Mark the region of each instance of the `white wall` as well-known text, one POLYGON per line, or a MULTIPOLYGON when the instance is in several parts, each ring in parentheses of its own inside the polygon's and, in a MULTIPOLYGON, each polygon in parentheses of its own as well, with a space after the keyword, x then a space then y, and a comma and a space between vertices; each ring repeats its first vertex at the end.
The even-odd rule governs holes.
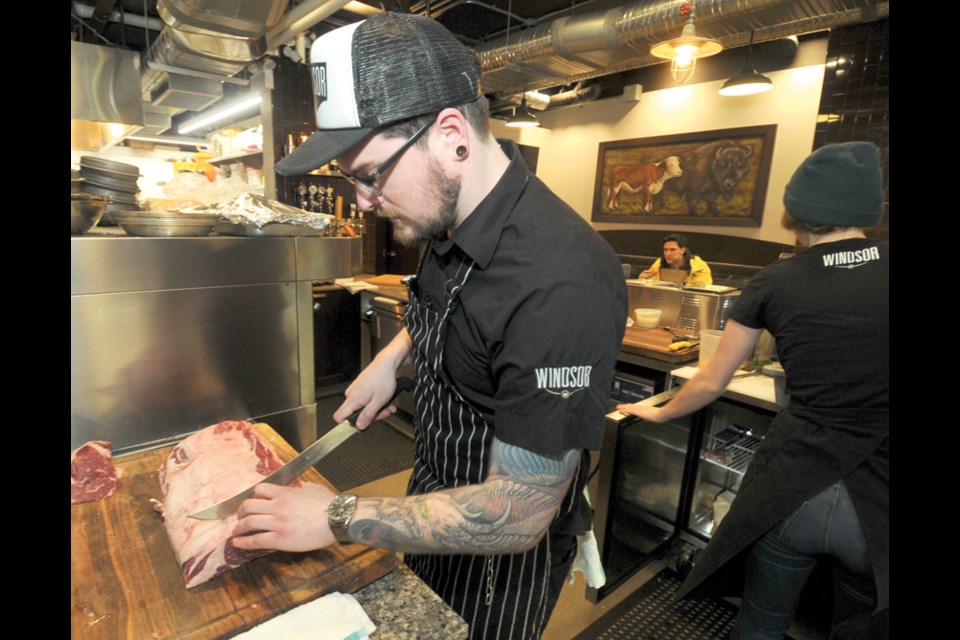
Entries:
POLYGON ((730 128, 774 124, 778 125, 762 223, 761 227, 735 227, 704 225, 592 223, 597 230, 626 229, 692 231, 746 237, 775 242, 793 243, 793 236, 779 228, 783 190, 794 170, 811 151, 823 80, 827 38, 801 42, 792 68, 767 74, 775 85, 771 91, 753 96, 725 97, 717 94, 723 80, 642 93, 638 102, 626 102, 620 97, 539 113, 540 128, 508 129, 501 120, 491 122, 495 137, 512 139, 521 144, 539 147, 537 175, 584 218, 591 221, 599 145, 603 142, 730 128))

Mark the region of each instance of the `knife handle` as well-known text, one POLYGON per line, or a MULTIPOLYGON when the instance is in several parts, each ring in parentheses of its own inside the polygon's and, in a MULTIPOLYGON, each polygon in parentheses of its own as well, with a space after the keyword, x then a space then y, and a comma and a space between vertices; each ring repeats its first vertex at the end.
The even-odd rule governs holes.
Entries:
MULTIPOLYGON (((412 391, 414 387, 414 381, 408 377, 403 376, 398 378, 396 384, 396 390, 388 402, 382 406, 386 406, 390 404, 404 391, 412 391)), ((349 416, 347 419, 353 426, 356 426, 356 421, 359 417, 360 414, 365 407, 361 407, 349 416)))

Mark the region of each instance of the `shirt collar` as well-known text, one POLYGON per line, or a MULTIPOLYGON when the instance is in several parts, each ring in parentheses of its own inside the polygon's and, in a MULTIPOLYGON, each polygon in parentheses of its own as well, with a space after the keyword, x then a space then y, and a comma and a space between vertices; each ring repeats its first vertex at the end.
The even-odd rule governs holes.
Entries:
POLYGON ((456 229, 451 237, 435 244, 434 251, 441 256, 449 252, 455 244, 475 262, 477 267, 483 269, 488 266, 493 257, 503 229, 512 210, 527 182, 529 174, 518 147, 513 140, 497 140, 510 162, 508 167, 496 185, 490 192, 456 229))

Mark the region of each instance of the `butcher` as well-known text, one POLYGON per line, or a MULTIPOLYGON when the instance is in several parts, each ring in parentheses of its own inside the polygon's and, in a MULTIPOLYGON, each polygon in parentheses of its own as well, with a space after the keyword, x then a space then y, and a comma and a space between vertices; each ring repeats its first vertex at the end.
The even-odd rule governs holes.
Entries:
POLYGON ((655 280, 667 280, 691 286, 711 285, 713 282, 711 269, 703 259, 689 251, 687 239, 681 234, 670 234, 663 238, 661 243, 662 251, 661 257, 657 258, 650 268, 643 271, 639 274, 640 279, 655 280))
POLYGON ((318 485, 293 488, 264 484, 240 507, 235 546, 301 551, 354 542, 403 552, 405 563, 469 624, 471 639, 539 639, 576 558, 578 538, 589 539, 593 516, 584 492, 589 472, 589 450, 601 447, 606 403, 626 324, 627 293, 620 263, 611 246, 526 167, 515 143, 495 140, 489 129, 489 104, 481 92, 477 57, 436 21, 419 15, 386 12, 321 35, 312 45, 311 60, 325 81, 316 83, 318 131, 275 167, 281 175, 306 174, 336 157, 340 173, 354 185, 359 208, 391 220, 398 241, 422 246, 420 266, 410 284, 405 327, 352 382, 333 418, 339 422, 359 408, 358 429, 390 414, 398 369, 410 361, 416 370, 414 465, 406 496, 360 497, 333 493, 318 485))

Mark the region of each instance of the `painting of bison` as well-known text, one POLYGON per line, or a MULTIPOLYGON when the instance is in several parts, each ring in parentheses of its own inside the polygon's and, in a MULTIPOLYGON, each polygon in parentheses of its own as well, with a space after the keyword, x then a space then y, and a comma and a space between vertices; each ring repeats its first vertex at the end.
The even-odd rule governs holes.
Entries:
POLYGON ((593 220, 605 222, 668 222, 678 224, 708 224, 760 226, 762 217, 777 125, 759 126, 600 143, 593 214, 593 220))

